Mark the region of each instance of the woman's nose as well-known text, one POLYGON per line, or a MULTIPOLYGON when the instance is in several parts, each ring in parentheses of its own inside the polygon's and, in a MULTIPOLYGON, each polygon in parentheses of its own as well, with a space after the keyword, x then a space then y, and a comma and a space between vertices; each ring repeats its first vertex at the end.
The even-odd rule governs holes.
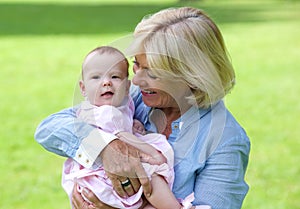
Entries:
POLYGON ((132 83, 135 85, 142 87, 142 86, 146 86, 147 84, 147 83, 144 76, 143 71, 144 70, 137 70, 132 79, 132 83))

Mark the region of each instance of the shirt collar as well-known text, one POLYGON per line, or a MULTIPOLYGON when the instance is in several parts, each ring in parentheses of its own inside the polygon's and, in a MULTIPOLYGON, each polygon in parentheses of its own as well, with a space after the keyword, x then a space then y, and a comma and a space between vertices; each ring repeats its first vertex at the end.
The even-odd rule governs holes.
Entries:
POLYGON ((193 123, 194 123, 203 117, 208 113, 211 111, 211 107, 205 109, 196 107, 197 106, 193 106, 179 118, 172 123, 176 122, 179 123, 179 128, 180 130, 185 127, 187 127, 193 123))

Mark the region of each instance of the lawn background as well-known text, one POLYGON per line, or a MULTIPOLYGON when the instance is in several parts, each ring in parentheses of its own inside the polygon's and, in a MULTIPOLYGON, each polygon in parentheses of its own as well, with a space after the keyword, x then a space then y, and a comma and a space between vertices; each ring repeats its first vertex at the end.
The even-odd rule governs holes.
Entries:
POLYGON ((1 98, 0 109, 1 118, 0 135, 1 141, 0 160, 0 209, 55 209, 70 208, 67 197, 60 185, 61 167, 64 159, 46 151, 34 141, 33 135, 36 127, 42 119, 51 113, 72 105, 74 99, 79 99, 76 91, 77 81, 80 75, 81 62, 88 51, 99 45, 117 42, 129 34, 144 15, 155 12, 163 8, 182 5, 190 5, 204 9, 218 24, 222 31, 237 74, 237 85, 231 94, 225 100, 231 111, 245 128, 251 139, 252 147, 246 179, 251 186, 242 209, 295 209, 300 208, 300 167, 299 142, 300 130, 299 126, 300 106, 298 96, 300 92, 300 2, 289 0, 242 1, 232 0, 206 0, 184 3, 173 0, 153 0, 137 2, 133 0, 105 1, 88 0, 84 1, 74 0, 47 1, 37 0, 33 1, 16 0, 6 1, 0 0, 0 72, 1 98))

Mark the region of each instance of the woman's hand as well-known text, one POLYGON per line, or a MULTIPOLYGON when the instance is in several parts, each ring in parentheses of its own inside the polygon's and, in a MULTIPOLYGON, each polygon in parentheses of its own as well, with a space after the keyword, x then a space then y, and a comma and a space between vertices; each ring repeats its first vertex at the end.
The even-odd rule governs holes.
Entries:
POLYGON ((122 197, 126 197, 131 196, 136 193, 139 189, 142 184, 143 190, 146 196, 150 196, 152 191, 151 185, 146 173, 141 163, 142 162, 147 162, 152 164, 154 163, 149 161, 153 160, 153 158, 130 145, 117 139, 111 142, 104 149, 101 153, 101 157, 105 171, 108 176, 112 182, 115 191, 122 197), (121 185, 123 181, 123 186, 121 185))
POLYGON ((73 189, 72 198, 72 204, 74 208, 75 209, 114 209, 114 208, 101 202, 95 195, 94 193, 87 189, 83 189, 83 194, 91 203, 88 202, 84 200, 82 196, 77 190, 77 186, 76 182, 73 189))

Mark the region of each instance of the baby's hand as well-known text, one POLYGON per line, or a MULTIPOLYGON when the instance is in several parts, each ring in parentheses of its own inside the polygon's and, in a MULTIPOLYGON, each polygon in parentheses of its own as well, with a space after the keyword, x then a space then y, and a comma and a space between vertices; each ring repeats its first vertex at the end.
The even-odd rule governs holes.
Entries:
POLYGON ((160 165, 164 163, 167 163, 167 160, 165 156, 159 151, 156 151, 158 152, 154 154, 153 152, 152 158, 154 158, 157 165, 160 165))
POLYGON ((145 129, 142 123, 139 121, 135 119, 133 121, 133 130, 132 130, 134 134, 139 133, 137 134, 145 135, 146 133, 145 129))

